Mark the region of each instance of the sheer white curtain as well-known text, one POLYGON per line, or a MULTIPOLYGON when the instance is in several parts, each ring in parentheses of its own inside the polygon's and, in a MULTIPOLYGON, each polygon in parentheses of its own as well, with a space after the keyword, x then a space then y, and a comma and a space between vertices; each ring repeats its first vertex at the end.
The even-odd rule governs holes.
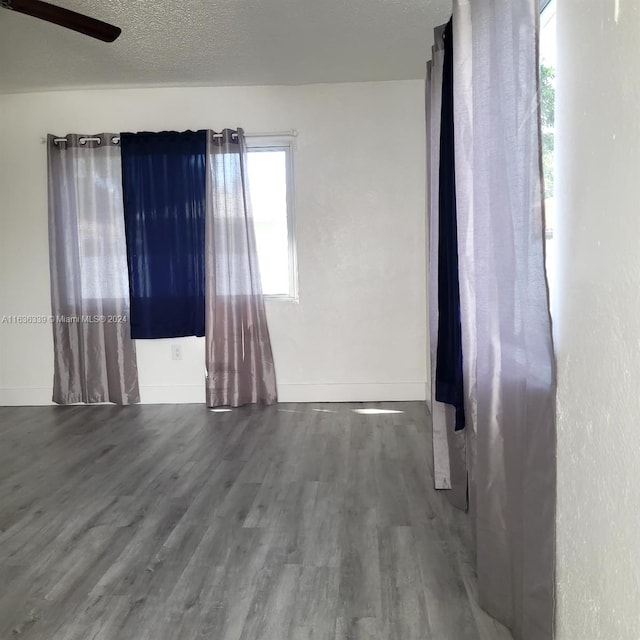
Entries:
POLYGON ((456 159, 460 285, 471 509, 475 525, 479 604, 510 627, 518 640, 545 640, 553 637, 555 565, 555 369, 544 261, 544 236, 538 91, 538 58, 539 0, 490 0, 472 3, 467 0, 454 0, 456 159))
POLYGON ((242 128, 235 131, 226 128, 220 135, 209 130, 207 142, 207 176, 205 237, 206 375, 206 400, 209 407, 254 403, 271 404, 277 401, 275 370, 264 306, 247 178, 246 146, 242 128))
MULTIPOLYGON (((538 95, 538 54, 539 4, 537 0, 454 0, 453 19, 455 162, 459 274, 465 404, 466 469, 469 475, 469 504, 475 535, 479 601, 482 607, 513 630, 515 640, 550 640, 554 632, 556 442, 555 435, 555 368, 543 254, 544 238, 538 95)), ((440 448, 434 447, 436 470, 447 470, 454 487, 452 461, 460 461, 451 440, 440 439, 440 448)), ((434 403, 435 430, 449 432, 434 403)), ((431 219, 438 200, 432 192, 431 219)), ((431 318, 437 300, 431 291, 431 318)), ((432 161, 430 182, 434 181, 432 161)))
POLYGON ((119 404, 139 403, 139 394, 135 346, 130 337, 129 318, 129 296, 122 196, 120 150, 113 142, 114 134, 98 134, 89 136, 68 135, 65 141, 56 141, 56 136, 48 135, 49 239, 52 313, 54 346, 54 402, 62 404, 111 402, 119 404))

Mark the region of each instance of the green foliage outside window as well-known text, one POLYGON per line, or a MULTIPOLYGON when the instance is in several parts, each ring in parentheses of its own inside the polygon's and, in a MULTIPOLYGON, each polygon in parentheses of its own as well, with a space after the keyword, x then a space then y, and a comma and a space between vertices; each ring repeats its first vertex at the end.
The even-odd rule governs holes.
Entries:
POLYGON ((541 111, 542 137, 542 153, 545 193, 545 198, 553 197, 554 191, 554 133, 555 111, 555 89, 554 85, 555 71, 552 67, 542 64, 540 68, 540 89, 541 111))

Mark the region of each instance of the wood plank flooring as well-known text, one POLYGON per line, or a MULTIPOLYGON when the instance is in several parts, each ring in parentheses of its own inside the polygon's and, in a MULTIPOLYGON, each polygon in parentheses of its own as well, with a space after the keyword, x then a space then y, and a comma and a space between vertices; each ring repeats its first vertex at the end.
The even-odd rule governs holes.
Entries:
POLYGON ((429 415, 423 403, 385 403, 377 404, 282 404, 269 408, 247 407, 228 412, 212 412, 199 405, 0 408, 0 639, 43 640, 510 640, 509 632, 479 609, 476 603, 468 519, 433 489, 429 415), (363 407, 393 409, 399 413, 364 415, 352 411, 363 407))

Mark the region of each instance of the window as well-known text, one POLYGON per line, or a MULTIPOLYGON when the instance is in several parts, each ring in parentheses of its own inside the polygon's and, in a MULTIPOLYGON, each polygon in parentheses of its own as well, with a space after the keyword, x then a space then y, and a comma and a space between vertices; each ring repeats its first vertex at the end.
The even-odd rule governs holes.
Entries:
POLYGON ((297 300, 297 276, 293 210, 292 144, 291 140, 276 141, 272 138, 251 137, 247 139, 248 180, 255 227, 258 256, 262 282, 263 294, 268 297, 297 300))
POLYGON ((540 27, 540 95, 542 130, 542 148, 545 195, 545 204, 546 266, 549 283, 551 287, 555 278, 555 249, 552 244, 555 224, 555 204, 554 191, 555 157, 555 80, 556 54, 556 0, 543 0, 540 27))

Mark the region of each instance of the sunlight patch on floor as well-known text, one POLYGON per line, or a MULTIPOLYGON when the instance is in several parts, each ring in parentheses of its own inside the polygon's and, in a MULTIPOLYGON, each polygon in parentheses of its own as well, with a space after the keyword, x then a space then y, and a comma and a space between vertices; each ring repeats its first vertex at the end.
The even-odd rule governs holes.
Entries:
POLYGON ((362 409, 354 409, 353 411, 356 413, 366 415, 394 414, 399 414, 404 412, 400 410, 385 409, 367 408, 362 409))

